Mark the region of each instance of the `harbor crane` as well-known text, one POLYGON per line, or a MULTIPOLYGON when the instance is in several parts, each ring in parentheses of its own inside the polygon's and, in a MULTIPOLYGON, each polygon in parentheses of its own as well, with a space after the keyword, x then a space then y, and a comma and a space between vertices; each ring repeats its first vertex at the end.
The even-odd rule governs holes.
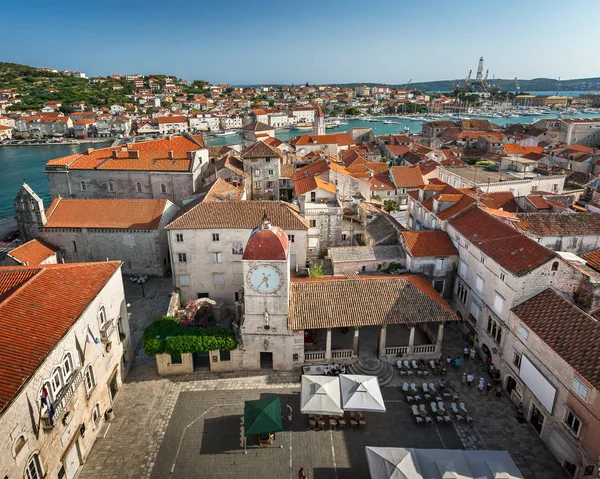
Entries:
POLYGON ((408 87, 412 82, 412 77, 407 84, 402 89, 406 91, 408 87))
POLYGON ((482 82, 483 88, 487 90, 488 84, 488 79, 489 69, 487 69, 484 77, 482 82))
POLYGON ((483 80, 483 76, 484 58, 480 57, 475 81, 477 85, 481 85, 483 80))
POLYGON ((520 85, 516 76, 514 80, 515 84, 515 92, 518 94, 520 90, 520 85))
POLYGON ((466 79, 465 80, 465 86, 467 89, 470 85, 471 78, 472 72, 472 70, 470 70, 466 79))

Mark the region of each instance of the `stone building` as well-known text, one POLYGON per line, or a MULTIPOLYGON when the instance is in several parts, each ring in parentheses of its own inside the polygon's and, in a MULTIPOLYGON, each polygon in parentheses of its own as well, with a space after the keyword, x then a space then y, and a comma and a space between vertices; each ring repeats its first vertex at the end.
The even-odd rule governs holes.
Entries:
POLYGON ((293 205, 279 201, 214 201, 191 204, 167 225, 172 265, 174 286, 180 289, 182 303, 202 297, 208 297, 233 309, 236 302, 242 297, 243 285, 242 257, 250 234, 255 227, 260 224, 265 212, 274 226, 285 228, 289 236, 289 264, 291 269, 295 270, 306 267, 307 239, 308 224, 293 205))
POLYGON ((566 145, 581 144, 589 146, 595 146, 600 144, 600 118, 569 118, 560 120, 559 141, 568 144, 566 145))
POLYGON ((59 250, 44 243, 36 239, 33 239, 9 251, 4 259, 0 263, 0 265, 7 266, 29 266, 47 264, 58 264, 58 254, 59 250))
POLYGON ((35 266, 1 267, 0 336, 0 375, 2 382, 0 394, 0 469, 4 477, 34 479, 45 477, 74 478, 85 461, 106 419, 113 415, 112 405, 133 357, 127 311, 119 262, 102 262, 35 266))
POLYGON ((201 136, 182 135, 160 140, 129 144, 122 147, 94 149, 47 161, 45 171, 48 177, 51 197, 61 196, 65 198, 112 198, 167 199, 180 206, 184 198, 197 192, 201 186, 201 174, 206 168, 209 162, 208 151, 201 136))
POLYGON ((280 162, 281 156, 279 152, 274 148, 260 141, 259 141, 244 149, 240 155, 247 180, 247 187, 248 195, 250 200, 275 200, 279 199, 280 162))
POLYGON ((600 452, 600 374, 600 324, 597 319, 581 310, 566 297, 552 288, 548 288, 513 307, 509 319, 509 331, 504 344, 504 353, 506 360, 502 367, 503 383, 512 400, 517 404, 522 404, 522 412, 572 478, 597 477, 600 452))
POLYGON ((255 121, 242 126, 243 141, 245 145, 249 145, 255 142, 269 138, 275 136, 275 129, 274 127, 258 121, 255 121))
POLYGON ((351 271, 363 273, 380 273, 394 265, 400 270, 406 270, 406 256, 400 245, 378 245, 374 246, 338 246, 329 248, 328 256, 331 260, 334 276, 342 276, 347 271, 351 271))
POLYGON ((326 133, 325 122, 325 118, 322 111, 320 105, 317 109, 314 119, 313 124, 312 135, 323 135, 326 133))
POLYGON ((319 152, 334 156, 340 156, 342 152, 348 150, 351 146, 355 145, 355 141, 349 133, 333 133, 335 134, 311 135, 306 135, 295 138, 289 143, 296 148, 296 152, 298 156, 303 157, 314 152, 319 152))
MULTIPOLYGON (((38 217, 36 230, 30 230, 34 236, 56 250, 61 260, 67 262, 100 261, 110 259, 123 261, 123 272, 127 274, 147 274, 153 276, 164 276, 170 269, 167 234, 164 227, 179 209, 167 199, 70 199, 57 196, 45 213, 37 208, 38 203, 34 201, 38 217)), ((21 231, 28 231, 28 223, 31 211, 16 209, 16 218, 21 231)), ((24 186, 17 197, 16 204, 33 205, 27 198, 31 190, 24 186)), ((29 199, 35 199, 34 192, 29 199)))

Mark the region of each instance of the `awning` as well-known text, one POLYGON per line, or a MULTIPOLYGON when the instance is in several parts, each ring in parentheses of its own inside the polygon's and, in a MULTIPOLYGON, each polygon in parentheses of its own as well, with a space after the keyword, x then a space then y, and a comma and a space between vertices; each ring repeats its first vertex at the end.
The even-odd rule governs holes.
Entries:
POLYGON ((301 412, 307 414, 343 415, 343 411, 341 407, 340 384, 338 377, 330 376, 319 376, 303 375, 301 382, 301 412))
POLYGON ((568 433, 555 427, 550 433, 548 438, 548 442, 552 450, 556 452, 561 457, 574 465, 581 466, 582 462, 581 454, 578 447, 568 433))
POLYGON ((244 436, 273 433, 282 431, 281 406, 279 397, 270 399, 251 401, 246 401, 244 409, 244 436))
POLYGON ((343 374, 339 376, 341 393, 342 406, 344 410, 349 411, 382 412, 386 411, 385 405, 383 400, 378 381, 377 376, 357 375, 349 375, 343 374))
POLYGON ((366 452, 371 479, 423 479, 420 469, 413 452, 409 449, 385 447, 374 447, 366 446, 366 452))

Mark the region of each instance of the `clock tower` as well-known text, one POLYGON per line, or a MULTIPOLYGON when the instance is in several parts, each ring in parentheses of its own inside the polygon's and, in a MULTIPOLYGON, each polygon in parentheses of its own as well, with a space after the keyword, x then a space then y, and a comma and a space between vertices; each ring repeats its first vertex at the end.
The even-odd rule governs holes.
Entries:
POLYGON ((281 228, 271 225, 265 213, 262 225, 253 230, 247 244, 242 258, 244 289, 244 313, 241 329, 243 348, 243 368, 249 369, 271 368, 281 370, 292 370, 294 357, 298 360, 298 356, 293 354, 294 338, 299 334, 289 330, 287 326, 289 305, 290 269, 289 244, 287 235, 281 228))

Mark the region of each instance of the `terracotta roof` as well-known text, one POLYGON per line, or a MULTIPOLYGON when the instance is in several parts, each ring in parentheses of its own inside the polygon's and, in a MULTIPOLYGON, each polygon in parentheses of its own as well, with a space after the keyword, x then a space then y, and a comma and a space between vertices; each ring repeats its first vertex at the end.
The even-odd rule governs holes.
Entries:
POLYGON ((288 256, 289 246, 288 236, 282 228, 275 226, 267 225, 270 227, 258 227, 253 230, 244 250, 242 260, 269 260, 282 261, 286 260, 288 256))
POLYGON ((457 320, 451 309, 424 276, 417 275, 395 276, 359 276, 357 280, 344 277, 327 277, 315 279, 292 279, 290 286, 290 307, 288 319, 288 328, 292 330, 314 329, 393 324, 404 324, 413 325, 425 322, 444 322, 457 320))
POLYGON ((484 212, 477 207, 467 209, 448 222, 470 242, 487 256, 496 261, 499 265, 515 275, 520 276, 540 266, 555 257, 555 253, 520 233, 514 228, 484 212))
POLYGON ((271 131, 275 129, 275 128, 264 123, 255 121, 257 122, 252 122, 243 126, 242 129, 244 131, 251 131, 255 132, 266 131, 271 131))
POLYGON ((551 289, 547 289, 517 306, 511 310, 524 324, 595 388, 600 390, 600 322, 551 289))
POLYGON ((392 166, 390 170, 391 175, 397 188, 413 188, 425 186, 425 182, 423 178, 419 166, 392 166))
POLYGON ((401 234, 409 254, 413 257, 448 256, 459 255, 447 233, 439 230, 421 230, 417 231, 403 231, 401 234))
POLYGON ((114 261, 98 263, 78 263, 29 267, 0 267, 0 285, 13 284, 12 290, 5 294, 0 305, 0 399, 0 412, 4 409, 28 380, 41 365, 46 357, 76 322, 114 274, 119 270, 121 263, 114 261), (19 285, 17 289, 13 285, 19 285))
POLYGON ((502 210, 489 208, 484 206, 480 204, 478 207, 485 212, 493 216, 511 221, 519 221, 517 216, 515 214, 508 212, 502 210))
POLYGON ((218 178, 208 186, 208 191, 207 191, 203 201, 241 200, 243 198, 244 190, 243 186, 235 186, 220 178, 218 178))
POLYGON ((44 228, 91 228, 114 229, 157 229, 168 201, 164 199, 68 199, 59 197, 55 198, 46 211, 47 221, 44 228))
POLYGON ((351 135, 347 133, 335 133, 337 134, 313 135, 309 135, 301 136, 296 142, 296 147, 301 146, 315 144, 336 144, 339 146, 346 146, 355 144, 355 143, 351 135))
POLYGON ((581 258, 585 260, 587 263, 587 265, 594 269, 598 271, 600 271, 600 249, 597 249, 581 256, 581 258))
POLYGON ((240 154, 241 159, 263 158, 280 158, 281 154, 273 147, 261 141, 257 141, 257 142, 245 148, 240 154))
POLYGON ((392 154, 396 156, 401 156, 411 151, 409 147, 405 145, 386 145, 385 148, 392 154))
POLYGON ((310 176, 308 177, 299 179, 296 181, 294 183, 295 192, 296 196, 302 195, 308 192, 319 188, 324 190, 335 195, 336 193, 336 188, 334 184, 323 180, 321 178, 314 176, 310 176))
POLYGON ((515 225, 521 232, 538 237, 557 236, 555 237, 568 236, 585 236, 600 235, 600 213, 584 212, 574 214, 554 213, 519 213, 518 217, 520 221, 515 225))
POLYGON ((157 123, 160 124, 181 123, 187 123, 187 118, 184 116, 164 116, 162 117, 158 117, 157 119, 157 123))
POLYGON ((316 176, 324 173, 329 170, 329 166, 326 160, 317 160, 297 170, 291 177, 292 181, 296 182, 303 178, 306 178, 310 176, 316 176))
POLYGON ((239 229, 253 229, 262 224, 263 217, 266 210, 272 224, 287 230, 308 230, 308 223, 303 217, 299 215, 297 207, 282 201, 241 201, 233 200, 224 202, 203 202, 183 211, 167 225, 165 229, 214 229, 218 228, 239 229))
POLYGON ((43 261, 56 254, 58 250, 46 244, 39 240, 35 239, 23 244, 8 252, 8 256, 12 257, 21 263, 21 264, 31 266, 40 264, 43 261))

